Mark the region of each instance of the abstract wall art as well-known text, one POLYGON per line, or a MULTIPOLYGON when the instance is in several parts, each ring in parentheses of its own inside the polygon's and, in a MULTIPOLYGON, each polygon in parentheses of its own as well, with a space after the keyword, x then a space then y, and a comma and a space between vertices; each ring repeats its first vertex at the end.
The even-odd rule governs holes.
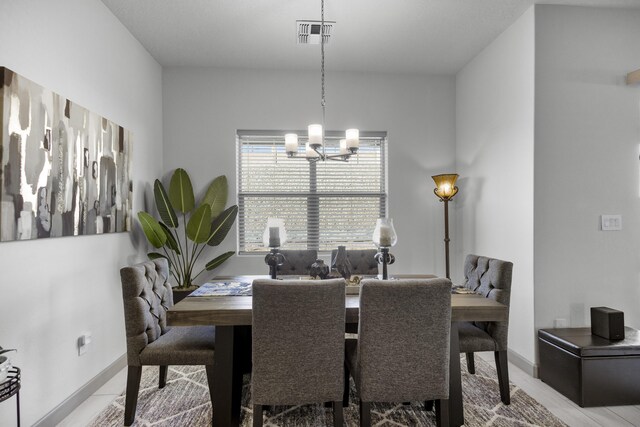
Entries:
POLYGON ((120 126, 29 80, 6 68, 0 67, 0 115, 2 128, 0 135, 0 241, 24 240, 66 236, 87 235, 126 231, 131 229, 132 185, 130 171, 132 134, 120 126))

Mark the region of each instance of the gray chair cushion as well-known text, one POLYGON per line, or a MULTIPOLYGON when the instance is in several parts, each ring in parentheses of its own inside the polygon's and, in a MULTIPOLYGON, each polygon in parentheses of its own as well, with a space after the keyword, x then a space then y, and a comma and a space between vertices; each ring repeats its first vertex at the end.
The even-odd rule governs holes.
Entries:
POLYGON ((279 275, 301 275, 299 276, 309 275, 310 268, 317 258, 317 250, 281 250, 280 252, 285 256, 285 261, 282 265, 277 267, 277 271, 279 275))
POLYGON ((410 279, 394 281, 362 280, 360 294, 360 319, 357 348, 351 340, 347 344, 347 363, 354 376, 361 400, 367 402, 396 402, 447 399, 449 392, 449 349, 451 318, 451 282, 447 279, 410 279))
MULTIPOLYGON (((378 264, 375 258, 377 251, 376 249, 372 249, 368 250, 347 250, 347 258, 352 267, 351 272, 352 274, 361 275, 377 275, 379 271, 378 268, 378 264)), ((333 260, 337 254, 337 250, 333 249, 331 255, 331 260, 333 260)))
MULTIPOLYGON (((470 254, 465 258, 464 271, 465 277, 464 286, 486 297, 491 298, 509 307, 513 265, 511 262, 470 254)), ((486 332, 497 344, 495 351, 502 351, 507 350, 508 338, 508 320, 503 322, 473 322, 476 327, 486 332)), ((476 340, 476 335, 467 337, 467 332, 474 331, 470 329, 461 329, 459 335, 461 348, 471 347, 465 340, 476 340)))
POLYGON ((318 281, 272 280, 256 280, 253 284, 252 355, 253 359, 252 386, 253 404, 266 405, 289 405, 342 400, 344 355, 345 295, 346 282, 342 279, 318 281))
POLYGON ((140 360, 143 365, 212 365, 214 360, 215 327, 211 326, 191 326, 189 327, 173 327, 166 333, 160 336, 158 339, 146 346, 140 354, 140 360))
POLYGON ((215 328, 212 326, 168 328, 166 320, 166 310, 173 306, 173 296, 171 287, 167 279, 169 274, 167 259, 156 259, 120 269, 121 276, 127 341, 127 357, 129 366, 154 365, 212 365, 214 356, 215 328))
POLYGON ((486 332, 472 323, 470 322, 458 322, 460 340, 459 344, 461 353, 469 353, 481 351, 498 351, 498 346, 496 341, 486 332))

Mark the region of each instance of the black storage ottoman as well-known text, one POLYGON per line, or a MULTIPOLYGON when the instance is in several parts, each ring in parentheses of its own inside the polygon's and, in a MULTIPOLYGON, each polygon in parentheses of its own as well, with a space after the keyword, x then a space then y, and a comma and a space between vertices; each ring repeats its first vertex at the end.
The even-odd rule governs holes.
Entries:
POLYGON ((540 379, 582 407, 625 405, 640 405, 640 334, 638 330, 625 326, 625 340, 613 341, 591 334, 591 328, 572 328, 542 329, 538 331, 539 357, 539 375, 540 379))

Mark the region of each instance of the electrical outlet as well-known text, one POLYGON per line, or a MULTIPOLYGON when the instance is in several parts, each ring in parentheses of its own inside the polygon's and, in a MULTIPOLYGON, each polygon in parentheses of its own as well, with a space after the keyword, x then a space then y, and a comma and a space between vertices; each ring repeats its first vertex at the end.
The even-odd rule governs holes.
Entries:
POLYGON ((557 328, 566 328, 568 327, 568 323, 567 319, 561 318, 556 318, 554 321, 554 327, 557 328))
POLYGON ((601 227, 603 231, 615 231, 622 230, 622 219, 621 215, 607 215, 603 214, 601 217, 601 227))
POLYGON ((77 341, 78 355, 81 356, 85 354, 88 350, 88 348, 92 341, 92 336, 90 333, 86 333, 78 337, 77 341))

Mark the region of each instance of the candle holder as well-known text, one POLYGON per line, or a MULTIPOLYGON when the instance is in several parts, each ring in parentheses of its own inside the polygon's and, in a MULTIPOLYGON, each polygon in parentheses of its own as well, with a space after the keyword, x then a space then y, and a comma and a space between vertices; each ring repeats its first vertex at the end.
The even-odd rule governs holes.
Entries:
POLYGON ((264 246, 270 248, 270 252, 265 257, 265 263, 269 265, 270 275, 272 279, 276 279, 277 275, 277 267, 282 265, 287 260, 279 251, 279 247, 285 243, 287 239, 286 229, 285 229, 283 220, 276 218, 268 218, 266 227, 263 234, 263 242, 264 246))
POLYGON ((387 266, 395 262, 395 256, 389 252, 390 247, 380 247, 378 252, 375 256, 376 261, 383 266, 382 279, 387 281, 388 275, 387 266))
POLYGON ((381 218, 377 220, 376 227, 374 231, 372 239, 374 243, 378 248, 379 252, 375 256, 376 261, 383 266, 383 270, 382 279, 387 281, 388 277, 387 266, 395 262, 395 256, 389 253, 389 249, 397 243, 397 235, 394 228, 392 218, 381 218))
POLYGON ((279 248, 271 248, 270 252, 265 256, 265 262, 269 267, 271 279, 277 279, 277 267, 282 265, 286 259, 283 254, 279 252, 279 248))

